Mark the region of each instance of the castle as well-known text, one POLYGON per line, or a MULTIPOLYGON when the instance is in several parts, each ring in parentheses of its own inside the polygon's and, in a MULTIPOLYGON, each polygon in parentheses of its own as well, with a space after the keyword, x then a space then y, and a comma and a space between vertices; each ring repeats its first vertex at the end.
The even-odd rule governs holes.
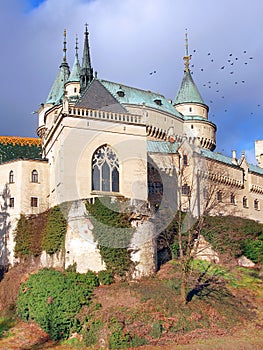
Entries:
MULTIPOLYGON (((235 150, 230 157, 214 152, 216 145, 216 125, 208 119, 209 108, 202 98, 194 81, 189 66, 191 57, 188 52, 188 43, 186 35, 186 53, 184 57, 185 66, 182 82, 173 101, 168 100, 161 94, 143 90, 98 78, 91 65, 88 30, 86 26, 82 63, 79 62, 77 42, 74 63, 71 70, 67 62, 66 32, 64 32, 63 58, 56 77, 47 98, 38 111, 39 123, 37 130, 38 138, 11 137, 4 136, 0 137, 0 171, 2 203, 1 208, 0 266, 13 265, 16 261, 14 254, 14 230, 18 219, 22 213, 26 215, 41 213, 51 207, 66 202, 74 202, 75 206, 70 213, 66 244, 67 255, 64 261, 64 268, 76 262, 78 271, 84 272, 88 269, 99 270, 104 269, 104 264, 100 257, 96 244, 92 239, 92 223, 86 221, 82 226, 84 212, 82 201, 98 197, 127 198, 137 207, 139 213, 130 223, 137 229, 132 245, 134 249, 134 258, 138 263, 138 274, 147 274, 154 266, 155 247, 151 239, 151 230, 155 229, 148 223, 143 226, 139 203, 146 203, 148 208, 154 207, 155 212, 162 207, 168 207, 163 198, 168 198, 170 209, 176 210, 191 211, 194 216, 199 216, 204 208, 210 181, 217 185, 217 189, 213 194, 213 199, 218 205, 213 207, 211 213, 218 215, 231 214, 263 222, 263 141, 256 141, 256 156, 259 166, 248 163, 244 153, 238 160, 235 150), (87 226, 83 237, 83 225, 87 226)), ((42 255, 42 266, 56 266, 61 260, 42 255)))

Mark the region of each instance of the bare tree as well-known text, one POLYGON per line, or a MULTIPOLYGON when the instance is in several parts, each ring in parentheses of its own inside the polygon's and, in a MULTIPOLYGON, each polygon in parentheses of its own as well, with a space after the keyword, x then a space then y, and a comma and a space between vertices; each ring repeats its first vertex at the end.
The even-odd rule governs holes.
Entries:
POLYGON ((190 160, 188 164, 185 160, 185 154, 181 159, 179 166, 179 179, 180 183, 179 190, 178 224, 179 262, 181 273, 181 295, 182 301, 187 302, 187 289, 189 277, 191 273, 193 261, 200 252, 200 242, 205 222, 205 217, 209 215, 217 215, 234 214, 235 208, 236 193, 238 189, 225 167, 223 172, 219 162, 214 161, 201 157, 199 153, 194 150, 190 157, 186 157, 190 160), (182 214, 186 211, 185 215, 182 214))
MULTIPOLYGON (((160 183, 162 180, 163 186, 163 190, 161 194, 157 192, 154 204, 160 203, 159 210, 155 216, 155 225, 159 231, 158 239, 159 243, 162 247, 168 247, 170 251, 174 251, 174 237, 176 236, 178 244, 176 247, 178 254, 177 258, 179 263, 181 278, 180 294, 183 302, 187 302, 187 293, 194 260, 201 251, 200 242, 202 238, 202 233, 205 223, 205 217, 212 215, 218 215, 233 214, 236 208, 235 204, 238 187, 231 174, 231 168, 222 168, 219 162, 203 157, 200 153, 200 149, 186 142, 179 148, 177 158, 171 156, 171 163, 175 170, 171 177, 167 177, 161 174, 159 177, 154 170, 151 182, 160 183), (176 194, 176 199, 171 190, 172 186, 175 190, 176 194)), ((164 255, 164 262, 169 259, 169 254, 164 255)))

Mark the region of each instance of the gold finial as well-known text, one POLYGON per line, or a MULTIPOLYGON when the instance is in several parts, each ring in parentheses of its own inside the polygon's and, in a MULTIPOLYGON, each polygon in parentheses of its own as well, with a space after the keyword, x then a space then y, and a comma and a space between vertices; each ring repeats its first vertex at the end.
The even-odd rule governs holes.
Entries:
POLYGON ((66 43, 67 45, 66 38, 66 29, 64 29, 64 45, 63 50, 64 54, 64 58, 63 59, 65 63, 66 61, 66 50, 67 52, 66 43))
POLYGON ((191 56, 190 54, 189 56, 189 52, 188 48, 189 50, 188 43, 188 37, 187 28, 186 31, 185 35, 186 49, 186 54, 183 58, 185 62, 185 72, 188 72, 189 71, 189 67, 191 56))

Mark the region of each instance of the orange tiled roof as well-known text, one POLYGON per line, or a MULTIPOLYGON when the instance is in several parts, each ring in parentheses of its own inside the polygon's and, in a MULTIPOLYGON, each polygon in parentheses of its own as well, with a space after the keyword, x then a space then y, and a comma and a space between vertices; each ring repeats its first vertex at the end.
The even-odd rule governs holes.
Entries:
POLYGON ((0 136, 0 144, 11 144, 16 145, 18 144, 23 146, 24 145, 33 146, 31 145, 37 146, 41 146, 41 139, 39 138, 21 137, 13 136, 0 136))

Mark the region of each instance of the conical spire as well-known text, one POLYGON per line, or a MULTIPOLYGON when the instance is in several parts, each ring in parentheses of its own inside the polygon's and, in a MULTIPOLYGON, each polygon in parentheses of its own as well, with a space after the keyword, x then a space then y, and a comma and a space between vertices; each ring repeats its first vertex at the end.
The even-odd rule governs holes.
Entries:
POLYGON ((74 63, 73 64, 72 70, 68 80, 68 82, 80 82, 80 69, 81 71, 78 55, 78 38, 76 35, 76 43, 75 50, 76 50, 74 63))
POLYGON ((88 35, 89 35, 87 26, 89 26, 86 23, 85 37, 83 53, 82 64, 80 78, 81 86, 80 91, 81 89, 81 93, 85 90, 86 86, 93 80, 93 70, 91 66, 90 54, 89 49, 89 44, 88 35))
POLYGON ((186 54, 183 58, 185 62, 184 76, 180 87, 174 100, 174 105, 185 103, 199 103, 205 105, 205 104, 194 82, 189 66, 191 58, 191 55, 189 55, 188 48, 188 40, 187 31, 186 33, 185 39, 186 41, 186 54))
POLYGON ((67 62, 66 55, 67 48, 66 47, 66 30, 64 30, 64 34, 63 51, 64 53, 62 62, 59 68, 59 70, 55 80, 53 84, 47 99, 45 103, 58 103, 63 96, 64 90, 64 85, 68 79, 70 74, 70 71, 69 66, 67 62))

